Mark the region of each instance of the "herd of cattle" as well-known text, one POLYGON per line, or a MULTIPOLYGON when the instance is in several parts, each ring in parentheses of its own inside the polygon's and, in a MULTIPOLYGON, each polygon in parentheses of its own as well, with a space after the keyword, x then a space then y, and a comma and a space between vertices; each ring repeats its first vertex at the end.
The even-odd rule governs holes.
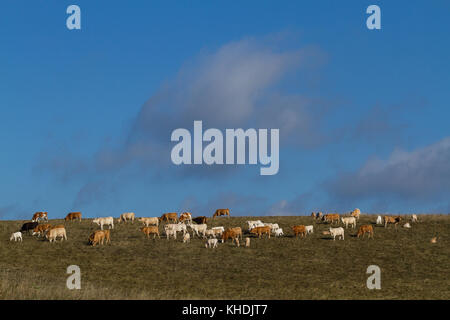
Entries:
MULTIPOLYGON (((143 224, 140 230, 148 239, 153 234, 153 239, 160 238, 160 225, 167 239, 176 239, 178 232, 182 233, 183 243, 189 243, 190 239, 196 237, 206 239, 205 248, 216 248, 219 240, 223 243, 230 239, 238 246, 243 239, 243 232, 241 227, 225 228, 223 226, 208 228, 207 222, 208 218, 204 216, 193 218, 190 212, 182 212, 178 218, 178 213, 166 213, 159 217, 143 217, 136 219, 143 224)), ((49 242, 53 242, 60 238, 67 241, 65 225, 51 225, 40 221, 48 222, 48 212, 36 212, 33 216, 31 222, 24 223, 19 231, 13 233, 9 241, 22 241, 22 231, 34 236, 45 237, 49 242)), ((311 214, 313 222, 321 221, 330 224, 329 230, 323 232, 323 234, 332 236, 333 240, 338 239, 344 240, 345 229, 349 228, 355 228, 360 218, 361 212, 358 208, 343 216, 337 213, 323 214, 319 212, 311 214), (345 227, 331 226, 341 224, 345 227)), ((114 220, 118 224, 135 221, 135 213, 131 212, 120 215, 116 220, 112 217, 95 218, 91 222, 101 227, 88 236, 88 243, 93 246, 111 242, 111 229, 114 229, 114 220), (110 227, 104 230, 104 226, 110 227)), ((277 223, 264 223, 260 220, 247 221, 247 232, 260 238, 266 235, 269 239, 272 235, 279 238, 285 234, 277 223)), ((397 228, 402 219, 399 215, 395 217, 389 216, 378 216, 375 224, 384 224, 385 229, 391 223, 397 228)), ((314 232, 314 225, 296 225, 291 227, 296 238, 299 234, 302 238, 314 232)), ((356 235, 359 238, 367 233, 369 239, 374 237, 373 225, 369 224, 360 226, 356 235)), ((82 221, 82 212, 71 212, 65 217, 65 221, 82 221)), ((212 217, 226 216, 230 217, 230 209, 217 209, 212 217)), ((250 238, 246 236, 245 243, 246 248, 250 246, 250 238)), ((418 222, 417 216, 413 214, 410 222, 418 222)), ((403 227, 412 228, 408 221, 403 227)))

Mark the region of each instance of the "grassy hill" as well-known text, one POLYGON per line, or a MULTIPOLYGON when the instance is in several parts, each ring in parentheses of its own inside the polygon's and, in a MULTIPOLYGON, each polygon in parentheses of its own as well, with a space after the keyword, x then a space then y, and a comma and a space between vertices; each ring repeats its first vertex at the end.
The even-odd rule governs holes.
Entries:
MULTIPOLYGON (((446 215, 419 215, 419 223, 413 223, 411 229, 375 226, 375 239, 357 239, 354 235, 357 229, 346 229, 344 241, 334 241, 321 233, 330 227, 324 223, 314 223, 315 232, 304 239, 294 238, 290 225, 313 224, 312 218, 303 216, 293 217, 238 217, 209 219, 208 226, 240 226, 246 231, 246 220, 260 219, 265 222, 277 222, 285 233, 285 237, 266 239, 251 238, 251 248, 237 247, 230 242, 221 244, 215 249, 206 249, 202 239, 195 238, 188 244, 183 244, 181 238, 148 240, 139 230, 142 225, 138 222, 116 225, 111 234, 111 244, 95 247, 89 246, 86 241, 90 233, 99 228, 86 218, 80 223, 61 220, 50 220, 51 224, 66 224, 68 241, 53 243, 24 234, 23 243, 9 242, 10 233, 19 230, 24 221, 0 221, 0 299, 450 299, 450 236, 450 217, 446 215), (81 269, 81 290, 67 290, 66 285, 66 270, 69 265, 78 265, 81 269), (369 265, 378 265, 381 269, 381 290, 369 290, 366 286, 367 277, 366 270, 369 265), (430 239, 435 236, 439 236, 437 244, 431 244, 430 239)), ((376 215, 362 215, 358 225, 375 223, 376 215)))

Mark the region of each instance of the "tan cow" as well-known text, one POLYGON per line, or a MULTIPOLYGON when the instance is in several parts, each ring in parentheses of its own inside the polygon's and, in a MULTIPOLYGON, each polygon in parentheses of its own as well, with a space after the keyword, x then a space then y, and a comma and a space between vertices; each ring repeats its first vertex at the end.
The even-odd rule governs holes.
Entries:
POLYGON ((147 237, 148 239, 150 236, 150 234, 152 234, 154 235, 153 239, 155 239, 157 235, 159 239, 160 237, 159 230, 157 226, 152 226, 148 227, 142 227, 141 230, 147 237))
POLYGON ((327 214, 323 216, 324 221, 327 222, 331 222, 332 225, 334 223, 332 222, 337 222, 338 225, 339 223, 339 221, 340 215, 336 213, 334 214, 327 214))
POLYGON ((214 214, 213 217, 214 219, 214 217, 226 215, 226 216, 230 217, 230 210, 228 209, 217 209, 214 214))
POLYGON ((399 216, 396 217, 384 216, 384 220, 385 228, 387 228, 387 225, 390 224, 394 224, 395 227, 395 229, 401 220, 401 217, 399 216))
POLYGON ((224 243, 227 239, 231 238, 232 240, 239 237, 239 234, 235 232, 235 231, 230 228, 228 229, 226 229, 222 234, 222 243, 224 243))
POLYGON ((292 226, 293 231, 295 235, 296 238, 299 235, 297 234, 301 234, 302 238, 305 236, 306 236, 307 232, 306 231, 306 227, 303 225, 299 225, 295 226, 292 226))
POLYGON ((374 231, 372 226, 370 225, 361 225, 359 229, 357 235, 358 239, 362 234, 363 238, 364 238, 365 233, 368 233, 368 237, 372 236, 372 239, 374 235, 374 231))
POLYGON ((94 246, 97 244, 99 244, 103 245, 105 240, 106 240, 106 244, 110 242, 110 230, 96 230, 91 234, 89 238, 89 242, 94 246))
POLYGON ((172 222, 171 221, 176 223, 177 221, 178 223, 178 214, 176 213, 164 213, 159 219, 160 223, 162 221, 168 222, 172 222))
POLYGON ((357 208, 351 212, 351 216, 356 218, 356 220, 359 220, 361 212, 360 209, 357 208))
POLYGON ((133 223, 134 223, 135 217, 135 213, 131 212, 127 212, 129 213, 125 213, 121 214, 119 220, 118 218, 118 223, 130 221, 133 223))
POLYGON ((66 240, 67 240, 66 231, 64 227, 54 227, 56 228, 52 228, 47 232, 46 237, 50 242, 57 241, 55 240, 59 237, 61 237, 61 241, 66 240))
POLYGON ((271 230, 270 226, 266 226, 264 227, 256 227, 250 230, 250 233, 253 234, 257 234, 259 239, 260 238, 263 234, 267 234, 269 239, 270 239, 270 236, 271 230))
POLYGON ((78 219, 81 223, 81 219, 82 215, 81 212, 70 212, 70 214, 69 212, 65 218, 65 221, 72 221, 78 219))
POLYGON ((137 220, 141 222, 147 227, 151 225, 159 226, 159 218, 157 217, 146 218, 142 217, 137 220))

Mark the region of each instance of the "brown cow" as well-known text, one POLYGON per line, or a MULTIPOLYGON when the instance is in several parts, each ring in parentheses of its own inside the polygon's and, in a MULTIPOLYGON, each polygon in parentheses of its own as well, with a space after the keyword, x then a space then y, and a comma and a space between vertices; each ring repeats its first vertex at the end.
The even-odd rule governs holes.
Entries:
POLYGON ((96 230, 90 235, 89 239, 89 243, 90 243, 94 246, 99 243, 103 245, 105 240, 106 240, 106 243, 110 243, 110 230, 96 230))
POLYGON ((231 238, 232 240, 239 237, 239 234, 235 232, 235 231, 230 228, 231 229, 226 229, 222 234, 222 243, 224 243, 227 239, 231 238))
POLYGON ((292 226, 293 231, 295 235, 296 238, 299 235, 297 234, 301 234, 302 238, 305 236, 306 236, 306 227, 303 225, 299 225, 295 226, 292 226))
POLYGON ((177 221, 178 223, 178 214, 176 213, 164 213, 159 219, 160 222, 163 221, 169 222, 172 221, 176 223, 177 221))
POLYGON ((357 235, 358 239, 362 234, 363 238, 364 238, 365 233, 368 233, 369 239, 371 235, 373 239, 374 233, 374 231, 372 226, 370 225, 361 225, 359 229, 357 235))
POLYGON ((207 222, 207 217, 203 216, 198 216, 200 217, 193 218, 192 221, 198 224, 206 224, 207 222))
POLYGON ((78 219, 81 223, 81 216, 82 216, 81 212, 70 212, 70 214, 69 212, 65 218, 65 221, 72 221, 78 219))
POLYGON ((336 221, 338 225, 339 223, 339 218, 340 218, 339 214, 335 213, 337 214, 327 214, 323 216, 323 220, 326 222, 330 221, 332 225, 334 221, 336 221))
POLYGON ((34 222, 36 222, 40 219, 47 221, 48 221, 48 213, 46 212, 36 212, 33 216, 31 221, 34 222))
POLYGON ((52 228, 53 227, 49 224, 41 224, 37 226, 36 226, 33 231, 32 235, 33 235, 37 234, 39 238, 42 235, 44 235, 46 231, 52 228))
POLYGON ((270 239, 270 236, 271 230, 270 226, 266 226, 264 227, 256 227, 250 230, 250 233, 253 234, 257 234, 259 239, 260 238, 263 234, 267 234, 269 239, 270 239))
POLYGON ((228 209, 217 209, 214 214, 213 217, 225 215, 229 217, 230 217, 230 210, 228 209))
POLYGON ((192 222, 192 217, 191 213, 187 212, 182 212, 184 213, 180 214, 179 222, 188 221, 188 222, 192 222))
POLYGON ((395 229, 401 220, 401 218, 400 216, 394 217, 384 216, 384 218, 385 228, 386 228, 388 224, 394 224, 395 227, 395 229))
POLYGON ((147 227, 142 227, 141 230, 149 239, 151 233, 152 234, 154 235, 154 239, 153 237, 154 240, 157 235, 159 239, 160 238, 159 231, 158 227, 154 226, 151 226, 147 227))

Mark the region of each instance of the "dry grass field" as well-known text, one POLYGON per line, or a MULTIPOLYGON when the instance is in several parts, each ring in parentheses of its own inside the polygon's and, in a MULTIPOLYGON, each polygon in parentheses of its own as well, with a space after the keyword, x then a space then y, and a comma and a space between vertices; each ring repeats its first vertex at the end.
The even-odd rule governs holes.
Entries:
MULTIPOLYGON (((205 249, 204 240, 196 238, 189 244, 183 244, 180 236, 177 240, 155 239, 146 239, 139 229, 142 225, 138 222, 116 225, 111 234, 111 244, 93 247, 87 244, 88 234, 99 228, 86 218, 80 223, 61 220, 50 220, 51 224, 66 224, 68 241, 52 243, 26 234, 22 243, 9 242, 10 233, 19 230, 24 221, 0 221, 0 299, 288 299, 450 299, 450 217, 446 215, 419 215, 419 223, 411 223, 411 229, 378 226, 374 225, 375 239, 356 239, 356 229, 345 229, 345 241, 335 240, 321 233, 330 227, 324 223, 314 223, 315 231, 304 239, 294 238, 290 225, 313 224, 312 218, 307 216, 289 217, 260 217, 261 221, 278 223, 285 233, 284 238, 258 239, 252 236, 250 248, 237 247, 230 242, 221 244, 215 249, 205 249), (78 265, 81 269, 81 290, 67 290, 66 285, 66 268, 70 265, 78 265), (369 265, 378 265, 381 269, 381 290, 369 290, 366 286, 367 277, 366 270, 369 265), (430 239, 437 235, 437 243, 431 244, 430 239)), ((245 221, 256 217, 210 218, 208 226, 240 226, 245 230, 245 221)), ((362 215, 357 225, 375 223, 376 215, 362 215)))

